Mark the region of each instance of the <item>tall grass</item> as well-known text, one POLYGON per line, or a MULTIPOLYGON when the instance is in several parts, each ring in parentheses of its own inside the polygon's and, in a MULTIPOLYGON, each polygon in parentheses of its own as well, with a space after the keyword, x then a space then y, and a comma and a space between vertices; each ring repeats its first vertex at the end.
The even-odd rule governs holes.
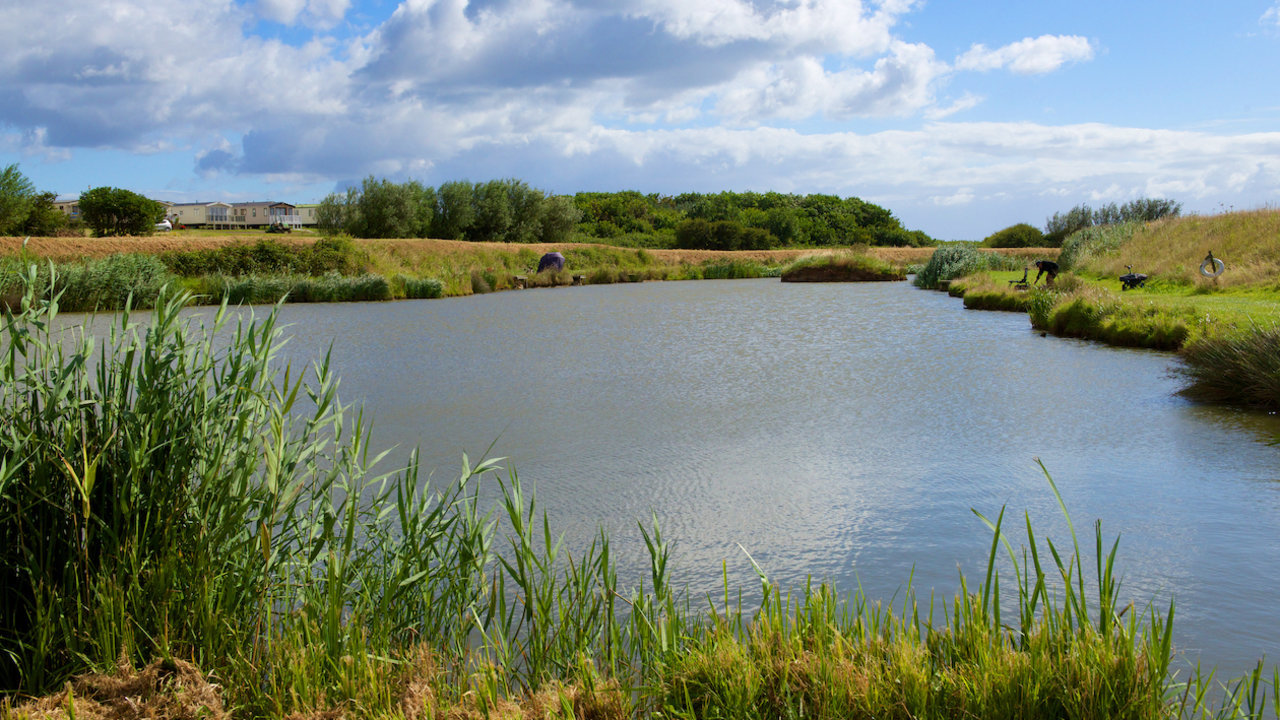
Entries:
MULTIPOLYGON (((567 549, 514 472, 501 479, 496 460, 464 461, 457 481, 439 484, 419 475, 416 453, 398 470, 380 475, 362 413, 341 403, 327 357, 304 373, 276 362, 281 341, 274 314, 233 323, 225 302, 205 326, 180 312, 189 297, 163 293, 147 328, 124 311, 100 342, 85 336, 81 325, 59 332, 58 307, 29 288, 17 313, 5 313, 0 369, 0 587, 0 688, 29 694, 55 690, 73 673, 113 669, 153 658, 192 661, 216 676, 234 716, 267 717, 326 713, 394 717, 961 717, 1166 717, 1207 712, 1212 680, 1204 675, 1181 687, 1167 684, 1172 614, 1120 606, 1115 549, 1096 528, 1092 547, 1039 542, 1027 521, 1025 548, 1017 552, 997 517, 984 578, 937 609, 908 592, 899 607, 818 584, 786 594, 762 570, 759 610, 747 611, 726 581, 723 599, 692 605, 671 573, 668 545, 656 520, 639 528, 649 551, 649 574, 637 588, 620 586, 608 535, 585 548, 567 549)), ((1259 708, 1259 676, 1234 688, 1238 708, 1259 708)))
POLYGON ((1245 287, 1275 287, 1280 276, 1280 246, 1274 240, 1280 233, 1280 209, 1265 208, 1207 216, 1187 216, 1163 219, 1149 223, 1097 228, 1074 235, 1064 243, 1063 256, 1069 267, 1102 277, 1113 278, 1125 273, 1127 265, 1158 280, 1178 286, 1216 290, 1245 287), (1199 273, 1199 266, 1210 251, 1227 265, 1225 272, 1217 278, 1206 278, 1199 273))
POLYGON ((55 264, 22 256, 0 260, 0 298, 10 299, 0 304, 14 304, 13 300, 21 297, 28 283, 32 284, 39 295, 59 294, 61 307, 71 311, 113 310, 123 308, 131 298, 135 307, 150 307, 156 302, 161 288, 175 278, 155 256, 128 254, 114 254, 107 257, 80 262, 55 264))
POLYGON ((1200 400, 1243 406, 1273 409, 1280 408, 1280 328, 1273 324, 1269 327, 1256 326, 1240 331, 1201 336, 1181 350, 1183 364, 1178 371, 1190 383, 1182 392, 1187 396, 1200 400))

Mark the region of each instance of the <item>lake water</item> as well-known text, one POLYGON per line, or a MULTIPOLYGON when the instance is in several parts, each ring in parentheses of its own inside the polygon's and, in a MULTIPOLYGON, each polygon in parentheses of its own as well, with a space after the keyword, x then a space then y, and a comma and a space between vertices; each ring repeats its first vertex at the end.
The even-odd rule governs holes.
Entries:
POLYGON ((1240 675, 1261 656, 1280 657, 1280 448, 1269 444, 1280 432, 1276 417, 1197 405, 1176 396, 1175 356, 1040 336, 1021 314, 964 311, 959 300, 902 284, 785 284, 772 280, 637 284, 522 291, 444 300, 284 307, 294 363, 314 360, 330 345, 344 400, 362 403, 374 422, 374 447, 422 448, 424 463, 441 480, 456 477, 462 454, 501 456, 536 495, 571 549, 587 543, 601 525, 611 533, 624 580, 639 578, 647 560, 636 524, 655 516, 674 547, 675 578, 696 593, 720 594, 722 566, 749 597, 759 595, 746 551, 775 582, 794 587, 810 576, 888 600, 912 578, 919 593, 951 600, 961 570, 979 584, 991 537, 971 508, 993 518, 1006 506, 1014 530, 1028 513, 1038 535, 1071 541, 1037 457, 1054 476, 1089 554, 1096 518, 1109 541, 1120 534, 1119 565, 1124 597, 1165 607, 1176 598, 1175 644, 1186 656, 1240 675))

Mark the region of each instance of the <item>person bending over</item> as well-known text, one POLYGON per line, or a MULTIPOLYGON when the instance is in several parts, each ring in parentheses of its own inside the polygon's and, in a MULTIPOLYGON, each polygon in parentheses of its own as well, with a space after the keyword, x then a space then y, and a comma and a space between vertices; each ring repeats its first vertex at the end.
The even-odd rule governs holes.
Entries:
POLYGON ((1043 274, 1047 276, 1046 285, 1052 285, 1059 271, 1059 267, 1057 263, 1049 260, 1039 260, 1034 263, 1038 270, 1037 276, 1034 282, 1038 282, 1043 274))

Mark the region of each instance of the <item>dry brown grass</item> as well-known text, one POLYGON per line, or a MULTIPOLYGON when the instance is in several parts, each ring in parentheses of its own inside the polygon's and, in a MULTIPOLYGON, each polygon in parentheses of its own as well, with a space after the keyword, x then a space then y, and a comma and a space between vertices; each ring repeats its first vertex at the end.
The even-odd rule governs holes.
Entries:
POLYGON ((34 699, 0 713, 7 719, 20 720, 60 720, 67 718, 90 720, 123 720, 137 718, 164 720, 219 720, 229 717, 223 708, 221 687, 207 680, 196 667, 180 660, 155 661, 140 671, 134 669, 123 659, 115 674, 97 674, 82 676, 71 682, 60 692, 46 697, 34 699))
MULTIPOLYGON (((303 245, 313 243, 318 236, 309 233, 270 235, 263 233, 203 233, 192 230, 151 236, 94 238, 86 237, 32 237, 27 243, 27 252, 39 257, 63 261, 98 258, 120 253, 158 253, 171 250, 196 250, 222 247, 237 244, 251 244, 268 237, 282 243, 303 245)), ((0 255, 14 255, 20 252, 24 241, 23 237, 0 237, 0 255)))
MULTIPOLYGON (((194 250, 253 243, 268 238, 285 244, 311 244, 318 238, 312 233, 269 235, 259 232, 234 233, 194 231, 190 230, 143 237, 98 238, 32 237, 28 244, 28 252, 40 257, 62 260, 105 257, 112 254, 133 252, 156 253, 171 250, 194 250)), ((422 256, 465 256, 485 251, 516 253, 523 249, 541 253, 565 249, 565 244, 538 244, 520 245, 432 239, 364 239, 355 241, 357 245, 403 257, 422 256)), ((785 263, 801 256, 844 250, 788 249, 732 252, 700 250, 652 249, 646 251, 663 264, 696 264, 729 258, 775 264, 785 263)), ((874 247, 868 250, 868 255, 899 265, 926 262, 934 248, 874 247)), ((23 242, 22 237, 0 237, 0 256, 19 253, 23 242)), ((1019 249, 1001 251, 1006 254, 1043 256, 1048 252, 1056 254, 1056 250, 1019 249)))
POLYGON ((1219 287, 1241 287, 1274 283, 1280 276, 1280 209, 1268 208, 1207 216, 1189 216, 1163 219, 1138 228, 1131 239, 1115 254, 1090 259, 1085 267, 1088 271, 1103 276, 1118 276, 1127 272, 1125 265, 1132 265, 1136 272, 1189 285, 1215 285, 1219 287), (1216 281, 1200 276, 1199 265, 1210 251, 1226 264, 1226 270, 1216 281))

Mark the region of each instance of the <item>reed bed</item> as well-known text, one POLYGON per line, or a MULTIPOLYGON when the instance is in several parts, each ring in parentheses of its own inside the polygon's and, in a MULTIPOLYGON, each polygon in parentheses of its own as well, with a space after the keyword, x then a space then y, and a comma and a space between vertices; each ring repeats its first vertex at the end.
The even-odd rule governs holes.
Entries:
POLYGON ((1268 326, 1256 325, 1245 330, 1202 336, 1182 348, 1179 372, 1188 382, 1182 393, 1197 400, 1258 408, 1280 408, 1280 329, 1274 323, 1268 326))
POLYGON ((607 534, 572 552, 562 545, 535 497, 495 460, 463 461, 457 481, 438 483, 420 476, 414 452, 397 470, 384 473, 360 410, 342 404, 326 357, 304 372, 277 363, 281 337, 274 313, 233 323, 225 302, 206 324, 179 313, 191 296, 162 292, 147 328, 123 311, 102 340, 86 337, 80 325, 59 332, 58 297, 43 301, 32 276, 16 312, 5 312, 0 372, 0 447, 0 686, 8 695, 0 714, 23 719, 45 711, 86 716, 93 681, 65 682, 81 673, 196 679, 195 666, 216 681, 216 699, 186 709, 191 716, 280 717, 830 718, 1077 717, 1087 718, 1256 717, 1279 678, 1256 673, 1221 690, 1210 674, 1171 680, 1173 605, 1167 611, 1121 605, 1115 547, 1096 526, 1092 544, 1041 542, 1027 521, 1025 545, 1016 550, 997 515, 985 575, 936 608, 909 588, 894 607, 818 584, 786 592, 758 568, 760 601, 747 611, 740 599, 754 590, 725 587, 723 598, 692 601, 669 568, 668 544, 656 519, 639 526, 649 551, 649 573, 638 587, 620 587, 607 534), (24 696, 53 693, 31 705, 24 696))

